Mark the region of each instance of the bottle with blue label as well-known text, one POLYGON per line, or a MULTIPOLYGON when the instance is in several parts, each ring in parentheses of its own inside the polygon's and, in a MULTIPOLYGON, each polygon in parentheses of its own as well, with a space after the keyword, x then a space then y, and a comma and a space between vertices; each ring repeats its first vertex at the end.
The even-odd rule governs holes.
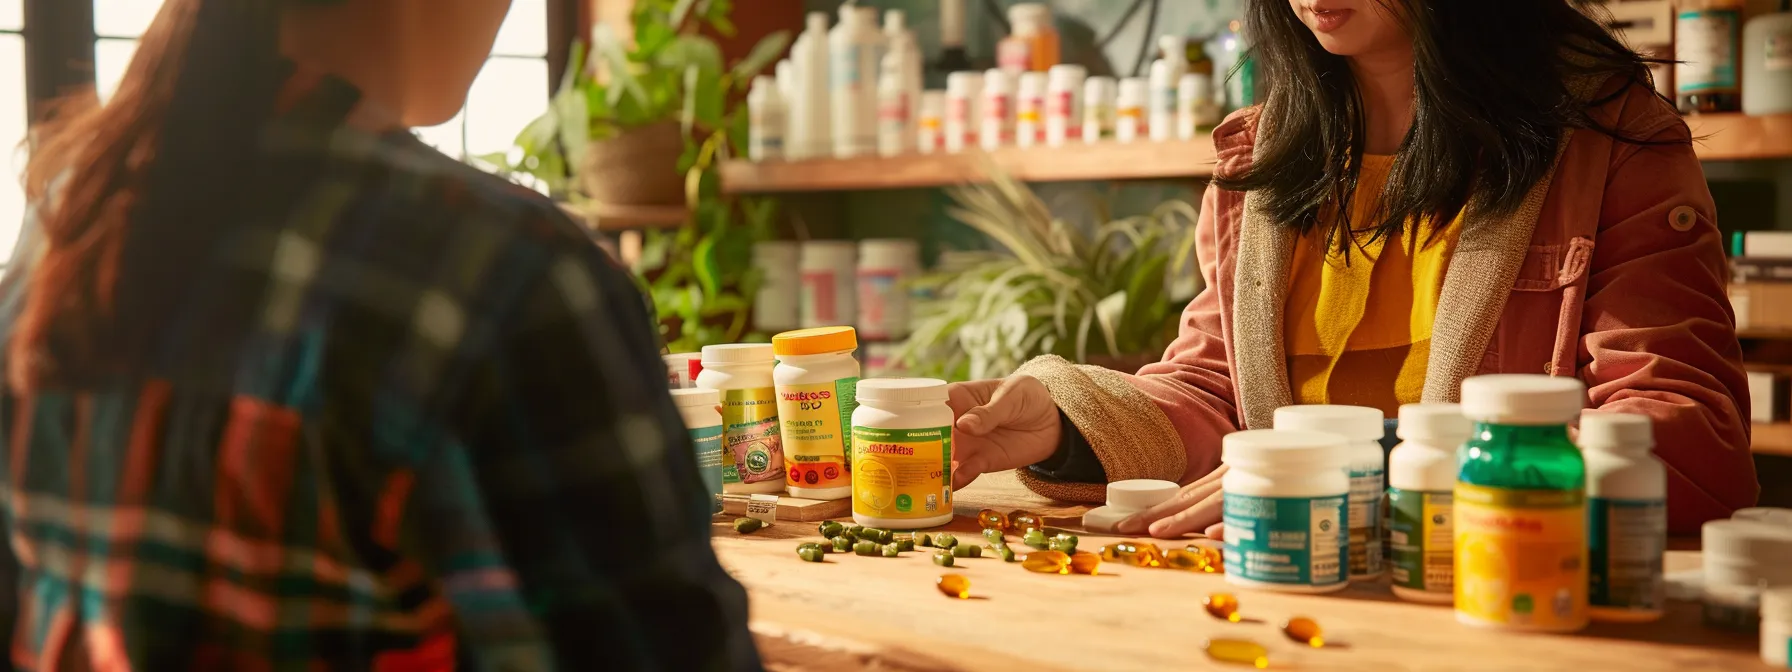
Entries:
POLYGON ((1275 429, 1323 432, 1339 436, 1344 442, 1345 467, 1350 483, 1347 518, 1350 540, 1349 576, 1356 581, 1375 581, 1385 572, 1383 553, 1384 519, 1382 511, 1385 484, 1386 462, 1379 441, 1385 433, 1382 411, 1368 407, 1337 405, 1297 405, 1278 408, 1273 416, 1275 429))
POLYGON ((723 419, 720 412, 721 394, 715 390, 695 388, 670 390, 689 433, 694 449, 698 470, 711 502, 711 513, 721 512, 721 497, 723 490, 723 419))
POLYGON ((1344 440, 1335 434, 1277 429, 1240 431, 1223 437, 1222 461, 1229 468, 1222 480, 1226 578, 1229 583, 1258 589, 1305 593, 1325 593, 1343 589, 1349 584, 1347 571, 1350 545, 1347 516, 1350 482, 1346 469, 1348 461, 1344 440))
POLYGON ((1627 622, 1655 621, 1663 616, 1665 604, 1663 560, 1666 549, 1665 468, 1651 452, 1654 444, 1650 417, 1640 415, 1589 411, 1582 414, 1578 438, 1587 468, 1589 572, 1589 615, 1596 620, 1627 622))

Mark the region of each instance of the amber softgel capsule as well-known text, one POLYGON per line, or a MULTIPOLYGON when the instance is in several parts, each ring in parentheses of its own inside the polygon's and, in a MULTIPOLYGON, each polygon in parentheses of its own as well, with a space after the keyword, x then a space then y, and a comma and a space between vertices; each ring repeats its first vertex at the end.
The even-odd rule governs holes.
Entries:
POLYGON ((1238 622, 1241 618, 1238 612, 1240 606, 1236 597, 1229 593, 1212 593, 1204 600, 1203 605, 1206 611, 1215 618, 1232 622, 1238 622))
POLYGON ((1282 632, 1292 640, 1316 648, 1320 648, 1324 646, 1323 632, 1321 627, 1315 620, 1305 617, 1293 617, 1282 625, 1282 632))
POLYGON ((1218 661, 1251 666, 1261 669, 1268 667, 1267 648, 1250 640, 1222 638, 1208 640, 1203 647, 1206 654, 1211 658, 1218 661))
POLYGON ((1010 518, 1007 514, 991 509, 986 509, 979 510, 978 519, 981 527, 987 530, 1005 530, 1009 527, 1010 518))
POLYGON ((943 594, 949 597, 960 599, 967 599, 969 595, 970 580, 961 574, 944 574, 937 580, 937 588, 943 594))
POLYGON ((1008 529, 1016 533, 1023 534, 1029 530, 1034 529, 1045 529, 1044 519, 1042 515, 1026 510, 1014 510, 1007 515, 1008 529))
POLYGON ((1067 574, 1070 570, 1070 556, 1060 551, 1043 550, 1030 553, 1026 555, 1022 563, 1024 568, 1030 571, 1041 573, 1067 574))
POLYGON ((1071 554, 1069 562, 1070 572, 1078 574, 1093 575, 1098 573, 1102 560, 1100 556, 1086 551, 1080 551, 1071 554))

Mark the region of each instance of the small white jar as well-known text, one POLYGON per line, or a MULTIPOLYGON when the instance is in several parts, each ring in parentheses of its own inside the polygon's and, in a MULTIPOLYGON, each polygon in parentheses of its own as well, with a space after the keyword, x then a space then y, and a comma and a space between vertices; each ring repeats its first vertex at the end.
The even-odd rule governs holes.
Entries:
POLYGON ((1145 479, 1134 479, 1108 483, 1106 491, 1106 505, 1089 510, 1083 517, 1084 528, 1093 533, 1117 533, 1115 526, 1123 520, 1167 501, 1175 496, 1180 487, 1177 483, 1163 480, 1145 479))
POLYGON ((1589 615, 1596 620, 1623 622, 1645 622, 1660 619, 1664 612, 1665 598, 1663 559, 1666 548, 1666 477, 1664 465, 1651 454, 1654 445, 1651 419, 1642 415, 1588 411, 1582 413, 1578 437, 1587 471, 1589 566, 1589 615))
POLYGON ((1387 531, 1391 556, 1387 558, 1394 594, 1404 600, 1446 605, 1453 602, 1454 549, 1453 530, 1453 492, 1457 478, 1457 451, 1470 435, 1473 427, 1457 404, 1423 403, 1403 405, 1399 410, 1398 436, 1403 441, 1393 449, 1388 458, 1388 502, 1387 531))
POLYGON ((1761 595, 1761 625, 1760 654, 1763 662, 1772 667, 1792 669, 1792 587, 1781 587, 1764 591, 1761 595))
POLYGON ((1385 457, 1379 441, 1385 434, 1385 423, 1381 412, 1375 408, 1337 405, 1296 405, 1276 409, 1273 420, 1275 429, 1322 432, 1339 435, 1346 441, 1344 450, 1350 487, 1348 519, 1349 533, 1350 576, 1353 581, 1375 581, 1385 572, 1383 555, 1384 521, 1381 507, 1385 485, 1385 457))
POLYGON ((856 392, 858 407, 852 417, 853 433, 852 504, 854 521, 860 525, 888 529, 918 529, 949 524, 953 519, 951 455, 952 426, 956 418, 948 404, 947 382, 932 379, 861 379, 856 392))
POLYGON ((856 387, 860 377, 860 365, 852 355, 858 344, 852 327, 826 327, 785 332, 773 337, 773 349, 779 361, 772 372, 778 396, 778 412, 786 464, 786 488, 791 496, 820 500, 837 500, 852 496, 850 468, 851 418, 855 408, 856 387))
POLYGON ((1230 466, 1222 480, 1226 578, 1229 583, 1258 589, 1303 593, 1332 593, 1348 586, 1348 530, 1345 524, 1350 481, 1344 469, 1347 463, 1343 439, 1333 434, 1283 430, 1249 430, 1226 435, 1222 440, 1222 462, 1230 466))
POLYGON ((773 374, 774 356, 771 344, 728 344, 703 347, 702 370, 697 379, 697 387, 720 392, 724 428, 723 491, 732 494, 770 494, 784 492, 785 469, 773 374))
POLYGON ((1703 580, 1704 621, 1707 625, 1744 632, 1752 631, 1759 627, 1760 594, 1766 588, 1792 586, 1792 528, 1742 520, 1716 520, 1705 523, 1701 529, 1701 553, 1703 580))
POLYGON ((721 395, 713 390, 693 388, 671 390, 671 394, 688 431, 694 447, 698 469, 712 501, 712 514, 721 511, 723 459, 723 423, 720 411, 721 395))

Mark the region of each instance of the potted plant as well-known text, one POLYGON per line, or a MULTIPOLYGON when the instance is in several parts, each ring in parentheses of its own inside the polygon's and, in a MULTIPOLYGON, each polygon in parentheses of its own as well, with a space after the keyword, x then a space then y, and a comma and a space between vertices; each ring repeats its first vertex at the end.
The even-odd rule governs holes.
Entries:
POLYGON ((1129 372, 1158 358, 1176 332, 1175 317, 1199 286, 1174 282, 1180 274, 1189 274, 1195 246, 1195 208, 1179 199, 1163 203, 1147 215, 1113 220, 1106 199, 1093 199, 1094 227, 1081 228, 1055 216, 1028 187, 998 173, 990 184, 950 188, 952 216, 989 237, 1007 251, 955 255, 952 265, 917 279, 918 294, 915 329, 897 355, 905 368, 919 375, 965 380, 1005 376, 1033 357, 1052 353, 1076 362, 1103 365, 1129 372))

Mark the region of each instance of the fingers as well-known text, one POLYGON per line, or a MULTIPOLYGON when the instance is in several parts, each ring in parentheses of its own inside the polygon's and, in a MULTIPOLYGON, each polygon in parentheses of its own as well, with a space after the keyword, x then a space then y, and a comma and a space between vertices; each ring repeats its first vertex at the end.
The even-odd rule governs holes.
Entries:
POLYGON ((990 379, 958 383, 953 383, 948 386, 948 405, 953 410, 955 417, 960 416, 972 409, 985 403, 1004 381, 1003 379, 990 379))
POLYGON ((1158 521, 1176 514, 1196 505, 1221 490, 1221 481, 1216 478, 1211 480, 1204 478, 1181 489, 1172 499, 1126 519, 1118 523, 1117 530, 1124 534, 1142 534, 1147 532, 1151 525, 1158 521))
POLYGON ((1222 521, 1221 523, 1216 523, 1208 527, 1205 533, 1210 539, 1224 541, 1224 534, 1225 526, 1222 521))
POLYGON ((986 403, 963 412, 956 421, 955 428, 975 436, 983 436, 1006 425, 1016 424, 1027 411, 1028 395, 1036 391, 1028 388, 1043 385, 1029 376, 1016 375, 1002 380, 986 403))
POLYGON ((985 459, 981 453, 963 456, 961 460, 953 461, 952 486, 955 491, 967 486, 983 473, 985 459))
POLYGON ((1151 524, 1149 530, 1150 535, 1157 538, 1174 539, 1192 533, 1203 532, 1221 521, 1221 513, 1222 493, 1215 492, 1208 497, 1169 517, 1161 519, 1151 524))

